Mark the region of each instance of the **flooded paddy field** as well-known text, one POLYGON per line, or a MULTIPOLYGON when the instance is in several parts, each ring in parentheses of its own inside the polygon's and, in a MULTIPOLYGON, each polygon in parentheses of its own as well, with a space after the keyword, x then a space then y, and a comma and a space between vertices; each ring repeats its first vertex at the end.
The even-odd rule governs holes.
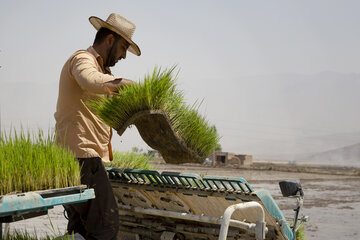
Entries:
MULTIPOLYGON (((310 217, 309 221, 306 225, 306 235, 308 240, 323 239, 360 239, 360 176, 350 176, 306 173, 241 169, 231 168, 219 168, 189 165, 180 165, 156 164, 155 167, 159 171, 173 171, 193 173, 204 175, 235 176, 244 177, 251 185, 255 190, 260 189, 265 189, 269 191, 287 218, 293 218, 293 209, 296 204, 295 199, 287 198, 282 197, 278 183, 280 180, 299 178, 301 181, 305 196, 304 205, 299 215, 306 215, 310 217)), ((48 211, 50 216, 43 216, 18 222, 11 224, 11 231, 18 230, 26 230, 31 233, 36 232, 38 236, 42 236, 46 234, 53 235, 63 234, 65 232, 67 221, 63 215, 63 208, 60 206, 48 211)))

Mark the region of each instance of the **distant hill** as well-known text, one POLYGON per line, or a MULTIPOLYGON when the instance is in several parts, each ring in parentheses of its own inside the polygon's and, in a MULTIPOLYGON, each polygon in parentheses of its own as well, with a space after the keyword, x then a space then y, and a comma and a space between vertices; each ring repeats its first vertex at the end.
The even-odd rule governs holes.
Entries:
POLYGON ((360 167, 360 143, 356 144, 355 144, 344 147, 331 150, 314 154, 309 156, 305 158, 300 162, 307 162, 315 164, 337 165, 339 166, 360 167))

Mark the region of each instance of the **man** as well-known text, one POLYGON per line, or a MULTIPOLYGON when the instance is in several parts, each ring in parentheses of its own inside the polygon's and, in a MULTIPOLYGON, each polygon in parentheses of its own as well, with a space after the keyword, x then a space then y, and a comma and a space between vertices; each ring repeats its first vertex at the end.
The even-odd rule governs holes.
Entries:
POLYGON ((87 239, 115 239, 118 228, 118 211, 114 196, 102 161, 112 160, 112 155, 110 142, 111 138, 111 128, 106 124, 86 106, 86 100, 106 94, 133 82, 129 80, 112 76, 109 67, 113 66, 120 60, 126 58, 127 50, 140 57, 140 48, 131 40, 136 26, 132 22, 117 14, 111 13, 106 22, 96 17, 89 17, 90 23, 98 30, 93 45, 86 50, 77 51, 68 59, 63 68, 60 77, 58 102, 55 115, 56 123, 56 139, 57 143, 69 149, 74 153, 82 167, 81 172, 81 182, 94 189, 96 198, 85 203, 76 204, 66 207, 69 219, 68 228, 68 233, 78 233, 87 239))

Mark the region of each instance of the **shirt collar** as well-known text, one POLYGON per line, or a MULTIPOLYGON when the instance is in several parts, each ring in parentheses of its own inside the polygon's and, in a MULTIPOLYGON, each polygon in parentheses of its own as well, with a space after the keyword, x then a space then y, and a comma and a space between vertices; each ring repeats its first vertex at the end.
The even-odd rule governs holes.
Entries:
POLYGON ((97 61, 101 67, 104 73, 110 74, 111 76, 111 71, 109 67, 105 67, 104 69, 104 64, 103 59, 96 51, 91 45, 87 50, 89 52, 93 55, 94 55, 97 61))

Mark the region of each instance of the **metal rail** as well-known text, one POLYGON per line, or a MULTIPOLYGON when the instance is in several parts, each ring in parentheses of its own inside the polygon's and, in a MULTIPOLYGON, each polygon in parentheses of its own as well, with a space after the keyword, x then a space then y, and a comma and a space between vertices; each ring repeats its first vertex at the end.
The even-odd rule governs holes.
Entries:
POLYGON ((151 209, 147 209, 139 207, 120 205, 118 206, 120 210, 127 211, 134 213, 143 214, 161 217, 168 217, 176 219, 206 223, 221 225, 220 231, 219 240, 225 240, 226 238, 229 226, 230 226, 246 230, 255 234, 257 240, 261 240, 265 239, 265 235, 267 231, 265 220, 265 216, 264 211, 262 207, 259 203, 253 202, 249 202, 247 203, 242 203, 229 206, 225 211, 223 218, 212 217, 196 215, 165 210, 151 209), (236 220, 231 219, 231 214, 236 210, 245 209, 249 209, 254 207, 258 213, 258 220, 254 223, 248 223, 236 220))

